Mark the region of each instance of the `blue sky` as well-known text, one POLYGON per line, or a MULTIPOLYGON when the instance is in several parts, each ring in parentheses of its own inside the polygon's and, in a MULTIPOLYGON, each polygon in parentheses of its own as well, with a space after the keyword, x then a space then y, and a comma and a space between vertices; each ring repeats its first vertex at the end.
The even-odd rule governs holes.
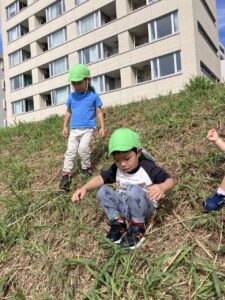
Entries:
MULTIPOLYGON (((219 31, 219 38, 224 47, 225 47, 225 0, 216 0, 217 10, 218 25, 219 31)), ((1 30, 1 21, 0 23, 0 53, 2 53, 2 47, 1 30)))
POLYGON ((224 47, 225 47, 225 1, 223 0, 216 0, 217 8, 218 28, 219 26, 219 38, 224 47))

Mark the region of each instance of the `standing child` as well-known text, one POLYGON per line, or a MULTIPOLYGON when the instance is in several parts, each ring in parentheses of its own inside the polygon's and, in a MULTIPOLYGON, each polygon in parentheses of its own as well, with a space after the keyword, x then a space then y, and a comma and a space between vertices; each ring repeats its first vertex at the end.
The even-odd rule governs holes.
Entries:
POLYGON ((102 138, 105 137, 104 115, 101 108, 103 104, 99 96, 95 93, 94 89, 90 84, 90 71, 84 64, 75 64, 70 70, 68 79, 71 83, 74 90, 70 95, 67 101, 67 108, 64 119, 63 132, 63 136, 67 138, 69 134, 68 147, 64 157, 63 175, 62 176, 59 187, 66 190, 69 189, 71 182, 71 174, 73 167, 73 162, 77 152, 80 155, 82 172, 88 176, 92 175, 90 155, 91 157, 91 144, 96 126, 96 114, 100 124, 99 134, 102 138), (68 127, 70 121, 70 135, 68 127))
MULTIPOLYGON (((209 197, 203 202, 203 206, 205 210, 209 212, 219 210, 225 203, 225 177, 224 177, 221 184, 220 185, 217 189, 217 191, 209 197)), ((219 135, 215 129, 212 129, 208 131, 207 138, 209 141, 214 142, 217 147, 225 153, 225 142, 221 139, 219 135)))
POLYGON ((120 128, 114 132, 110 138, 108 149, 113 158, 114 162, 108 169, 102 171, 100 175, 96 176, 80 188, 76 190, 72 197, 72 202, 76 202, 84 198, 86 192, 98 188, 96 196, 99 203, 103 209, 109 221, 110 227, 107 238, 113 242, 118 244, 122 247, 134 249, 139 246, 144 239, 145 227, 145 223, 155 210, 155 201, 162 199, 167 191, 171 190, 174 185, 174 179, 171 178, 168 173, 156 165, 154 161, 145 158, 140 147, 140 139, 138 134, 127 128, 120 128), (105 184, 117 183, 117 187, 116 191, 105 184), (127 230, 126 220, 130 225, 127 230))

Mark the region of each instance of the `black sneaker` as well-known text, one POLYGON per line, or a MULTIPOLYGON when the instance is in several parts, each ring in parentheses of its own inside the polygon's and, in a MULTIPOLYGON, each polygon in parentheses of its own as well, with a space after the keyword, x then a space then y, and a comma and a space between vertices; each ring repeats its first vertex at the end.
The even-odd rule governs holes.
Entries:
POLYGON ((83 174, 90 177, 91 175, 92 177, 92 172, 91 168, 86 168, 88 169, 82 169, 81 172, 83 174))
POLYGON ((67 191, 69 190, 71 182, 71 178, 70 174, 63 174, 63 175, 60 182, 59 187, 61 189, 67 191))
POLYGON ((131 224, 128 230, 124 236, 122 238, 120 244, 121 247, 126 248, 135 249, 137 248, 144 242, 145 238, 144 239, 145 228, 142 226, 137 226, 133 224, 131 224))
POLYGON ((203 206, 204 210, 208 212, 215 211, 216 211, 222 208, 225 204, 225 196, 217 193, 217 192, 215 193, 209 197, 203 202, 203 206))
POLYGON ((124 221, 120 222, 116 221, 118 220, 114 220, 110 222, 110 226, 111 226, 109 231, 106 237, 112 242, 116 244, 119 244, 121 240, 122 235, 124 234, 127 229, 126 223, 124 221))

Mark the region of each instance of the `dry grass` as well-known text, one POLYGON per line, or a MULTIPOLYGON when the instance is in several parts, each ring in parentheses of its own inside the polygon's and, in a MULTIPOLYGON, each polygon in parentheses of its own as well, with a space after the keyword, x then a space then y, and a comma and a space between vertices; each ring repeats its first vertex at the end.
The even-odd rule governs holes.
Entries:
MULTIPOLYGON (((34 300, 61 299, 147 299, 151 300, 196 299, 225 299, 224 224, 220 219, 224 210, 210 214, 203 213, 201 204, 204 198, 212 193, 224 175, 224 156, 212 145, 205 141, 207 130, 215 126, 223 136, 224 132, 225 89, 222 85, 214 88, 198 84, 195 89, 189 88, 175 96, 170 95, 150 101, 146 100, 137 103, 106 109, 106 117, 108 136, 116 128, 123 126, 132 128, 142 134, 144 147, 151 152, 158 164, 175 176, 177 183, 173 191, 161 202, 157 213, 148 225, 145 244, 137 251, 128 251, 111 244, 105 238, 108 227, 107 221, 95 200, 94 192, 89 194, 84 201, 74 205, 70 202, 71 193, 59 193, 58 186, 66 143, 61 136, 62 119, 56 116, 36 124, 20 124, 14 128, 0 129, 1 146, 0 167, 0 205, 1 209, 0 232, 0 291, 1 299, 30 299, 34 300)), ((112 162, 107 154, 107 139, 101 142, 97 137, 93 146, 93 158, 96 174, 112 162)), ((85 180, 76 167, 73 182, 73 189, 82 184, 85 180)), ((79 165, 78 159, 75 166, 79 165)))

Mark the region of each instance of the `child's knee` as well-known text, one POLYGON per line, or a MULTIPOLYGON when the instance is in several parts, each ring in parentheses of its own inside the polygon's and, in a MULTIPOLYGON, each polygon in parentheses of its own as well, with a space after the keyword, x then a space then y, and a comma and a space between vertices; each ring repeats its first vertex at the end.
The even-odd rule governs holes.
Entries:
POLYGON ((96 193, 96 197, 98 201, 100 201, 105 198, 105 196, 109 194, 110 193, 110 189, 107 185, 103 185, 99 188, 98 189, 96 193))
POLYGON ((128 185, 127 188, 127 194, 129 198, 133 198, 136 199, 141 197, 145 197, 145 193, 143 189, 140 187, 136 185, 128 185))

